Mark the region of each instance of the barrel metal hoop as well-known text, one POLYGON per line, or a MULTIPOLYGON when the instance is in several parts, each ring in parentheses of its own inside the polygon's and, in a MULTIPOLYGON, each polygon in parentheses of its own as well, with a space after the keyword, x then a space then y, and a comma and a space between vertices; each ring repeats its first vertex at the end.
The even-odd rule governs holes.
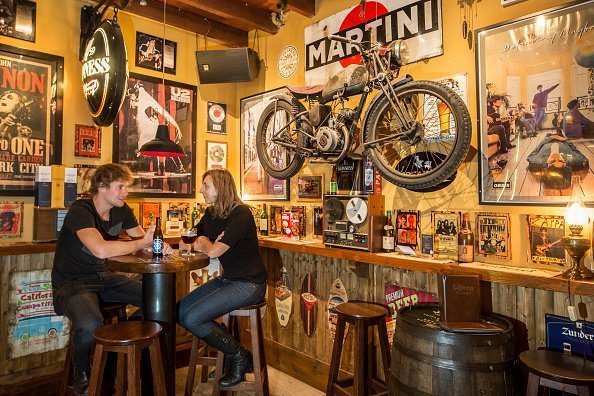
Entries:
POLYGON ((394 388, 400 391, 403 391, 403 393, 408 395, 423 396, 432 396, 432 394, 420 391, 420 390, 412 388, 406 384, 402 383, 393 373, 392 376, 391 380, 394 381, 397 386, 394 388))

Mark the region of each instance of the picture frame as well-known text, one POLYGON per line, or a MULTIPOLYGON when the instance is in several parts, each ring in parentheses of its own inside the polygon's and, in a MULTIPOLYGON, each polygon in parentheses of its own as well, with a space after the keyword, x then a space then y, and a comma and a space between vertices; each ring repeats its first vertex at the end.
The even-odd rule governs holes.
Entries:
POLYGON ((280 235, 282 231, 281 223, 282 221, 282 213, 284 210, 284 206, 274 205, 270 205, 269 222, 269 235, 280 235))
POLYGON ((144 33, 137 31, 136 34, 135 59, 135 66, 155 71, 162 71, 164 66, 165 73, 176 75, 177 47, 177 43, 166 39, 164 49, 163 46, 163 38, 144 33))
POLYGON ((458 257, 458 253, 457 238, 459 229, 460 213, 451 211, 432 211, 431 214, 433 238, 433 258, 438 259, 447 259, 457 261, 458 257))
POLYGON ((85 157, 100 158, 101 156, 101 128, 94 125, 92 126, 77 124, 75 126, 75 156, 85 157))
POLYGON ((207 132, 209 133, 226 134, 227 110, 227 104, 208 101, 207 104, 207 132))
POLYGON ((4 129, 0 138, 0 151, 15 159, 6 161, 6 167, 14 167, 13 171, 0 172, 0 195, 11 196, 33 196, 34 192, 35 171, 38 165, 62 164, 62 122, 64 61, 62 57, 0 44, 0 61, 3 65, 6 82, 0 89, 0 98, 12 96, 18 99, 11 104, 12 108, 4 110, 0 114, 0 120, 7 116, 6 110, 16 117, 15 124, 4 129), (18 74, 27 75, 32 85, 22 91, 13 79, 7 78, 18 74), (13 151, 13 147, 21 147, 20 152, 13 151), (18 162, 19 157, 24 157, 29 160, 18 162), (27 139, 27 145, 21 144, 27 139))
POLYGON ((91 196, 90 191, 91 184, 90 186, 92 176, 98 166, 99 165, 79 164, 75 164, 75 168, 77 169, 77 199, 84 198, 88 198, 91 196))
MULTIPOLYGON (((479 141, 479 204, 491 204, 564 206, 569 202, 573 188, 581 189, 585 198, 591 202, 594 196, 594 186, 581 182, 589 172, 587 163, 594 161, 594 155, 588 149, 584 138, 565 139, 553 135, 568 135, 563 124, 552 125, 556 114, 562 118, 570 100, 581 98, 579 111, 588 118, 594 118, 594 75, 583 50, 587 41, 579 39, 581 29, 585 29, 588 21, 594 19, 594 2, 588 1, 561 6, 478 30, 475 35, 479 141), (548 162, 549 156, 558 152, 561 160, 548 162), (536 99, 539 103, 538 107, 530 106, 536 99)), ((594 131, 588 131, 588 138, 594 137, 594 131)))
POLYGON ((296 212, 298 213, 299 225, 299 234, 300 238, 305 238, 306 236, 306 214, 307 210, 306 206, 292 206, 290 211, 296 212))
POLYGON ((527 242, 528 256, 530 261, 534 264, 543 264, 564 266, 567 262, 565 249, 560 244, 562 239, 565 235, 565 231, 566 225, 564 216, 552 215, 536 215, 530 214, 526 216, 527 222, 527 242))
POLYGON ((476 255, 491 258, 511 260, 510 237, 510 218, 509 214, 505 213, 478 212, 475 219, 477 240, 476 255))
POLYGON ((314 175, 309 175, 299 174, 297 177, 297 193, 298 191, 297 200, 300 201, 321 201, 323 196, 324 186, 324 174, 314 175))
POLYGON ((396 245, 408 246, 414 249, 418 249, 418 243, 420 231, 420 211, 410 210, 398 210, 396 213, 396 245))
POLYGON ((225 142, 206 141, 206 170, 217 169, 227 169, 227 143, 225 142))
POLYGON ((18 238, 22 236, 23 228, 23 212, 24 202, 0 202, 0 238, 18 238))
POLYGON ((114 123, 113 132, 113 162, 128 166, 131 170, 134 181, 129 190, 129 197, 158 198, 195 198, 196 144, 196 124, 195 120, 197 97, 196 86, 165 80, 165 86, 161 79, 131 73, 128 80, 128 89, 122 106, 114 123), (141 146, 155 137, 157 127, 165 122, 169 123, 170 138, 184 150, 186 157, 179 158, 138 156, 137 154, 141 146))
POLYGON ((241 132, 240 145, 240 153, 241 157, 240 164, 241 184, 240 184, 242 199, 246 201, 257 200, 279 200, 288 201, 290 198, 290 180, 280 180, 273 178, 267 174, 259 161, 256 146, 256 130, 261 115, 264 109, 274 96, 289 93, 288 88, 282 87, 272 90, 242 98, 240 101, 240 128, 241 132))
POLYGON ((0 5, 3 9, 3 16, 0 25, 0 35, 20 39, 26 41, 35 42, 36 38, 36 2, 25 0, 0 0, 0 5))
POLYGON ((153 219, 157 217, 161 217, 161 202, 141 202, 141 207, 140 211, 141 213, 141 217, 139 223, 143 229, 148 229, 150 225, 151 221, 151 213, 153 218, 153 219))

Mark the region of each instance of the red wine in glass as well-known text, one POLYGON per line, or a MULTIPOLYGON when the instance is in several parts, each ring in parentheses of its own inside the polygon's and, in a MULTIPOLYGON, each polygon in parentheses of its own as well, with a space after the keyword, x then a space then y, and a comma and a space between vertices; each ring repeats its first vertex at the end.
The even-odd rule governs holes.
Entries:
POLYGON ((194 243, 197 238, 197 234, 193 233, 194 234, 182 234, 181 237, 183 243, 190 245, 194 243))

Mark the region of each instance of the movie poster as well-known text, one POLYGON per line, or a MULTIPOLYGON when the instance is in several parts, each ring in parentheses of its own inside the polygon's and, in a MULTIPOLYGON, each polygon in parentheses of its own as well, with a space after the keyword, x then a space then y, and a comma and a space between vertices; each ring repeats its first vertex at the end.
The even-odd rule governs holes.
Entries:
POLYGON ((562 266, 566 264, 565 250, 561 245, 561 241, 565 234, 565 220, 563 216, 541 215, 527 215, 528 229, 528 242, 529 256, 533 263, 544 264, 556 264, 562 266))
POLYGON ((40 165, 60 164, 61 160, 61 88, 63 65, 63 58, 30 51, 26 51, 0 44, 0 194, 9 195, 32 195, 36 168, 40 165))

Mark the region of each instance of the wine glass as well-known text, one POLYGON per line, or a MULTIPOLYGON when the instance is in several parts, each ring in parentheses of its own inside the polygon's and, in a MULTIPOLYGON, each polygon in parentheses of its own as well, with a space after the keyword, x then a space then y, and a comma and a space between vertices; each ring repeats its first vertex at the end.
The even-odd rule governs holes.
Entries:
POLYGON ((186 253, 179 254, 182 256, 186 257, 195 256, 195 254, 191 252, 192 248, 192 245, 195 241, 197 238, 197 233, 195 228, 182 228, 181 231, 181 238, 182 242, 188 246, 186 253))

